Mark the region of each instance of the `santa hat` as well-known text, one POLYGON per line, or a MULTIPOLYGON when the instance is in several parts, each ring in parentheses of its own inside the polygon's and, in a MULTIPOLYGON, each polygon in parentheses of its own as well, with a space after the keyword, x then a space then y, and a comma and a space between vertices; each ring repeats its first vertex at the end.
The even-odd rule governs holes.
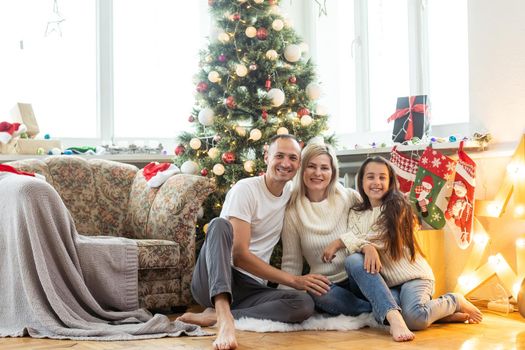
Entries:
POLYGON ((18 123, 11 123, 7 122, 3 121, 5 122, 0 122, 0 142, 6 144, 14 137, 15 137, 26 131, 27 129, 25 125, 18 123))
POLYGON ((180 173, 180 169, 175 165, 171 163, 165 163, 151 162, 143 168, 143 175, 145 178, 149 187, 154 188, 161 186, 167 179, 173 175, 180 173))
POLYGON ((422 179, 421 184, 424 188, 429 189, 431 189, 433 186, 433 180, 431 176, 427 175, 422 179))
POLYGON ((27 172, 19 170, 11 166, 4 164, 0 164, 0 172, 7 172, 19 175, 31 176, 45 181, 45 177, 44 176, 40 174, 27 172))

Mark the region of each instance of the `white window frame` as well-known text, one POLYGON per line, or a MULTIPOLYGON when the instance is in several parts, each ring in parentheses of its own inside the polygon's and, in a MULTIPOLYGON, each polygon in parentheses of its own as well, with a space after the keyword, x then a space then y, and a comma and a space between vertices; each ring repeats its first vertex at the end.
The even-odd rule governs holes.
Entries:
MULTIPOLYGON (((369 71, 367 21, 368 15, 367 0, 354 0, 355 22, 355 37, 352 43, 353 52, 356 64, 356 131, 352 133, 342 133, 337 135, 340 147, 353 148, 355 144, 367 144, 372 141, 391 143, 391 130, 375 132, 370 129, 370 91, 368 75, 369 71)), ((409 72, 410 94, 415 96, 423 91, 429 91, 429 63, 428 31, 427 0, 407 0, 408 9, 410 50, 409 55, 409 72)), ((449 124, 433 125, 431 131, 432 135, 450 135, 454 134, 471 135, 470 122, 449 124)), ((317 4, 312 0, 305 10, 304 15, 305 20, 309 20, 311 24, 303 35, 306 40, 312 43, 316 42, 316 26, 318 14, 317 4)), ((312 55, 315 62, 315 44, 312 44, 312 55)), ((328 12, 331 3, 327 2, 328 12)))

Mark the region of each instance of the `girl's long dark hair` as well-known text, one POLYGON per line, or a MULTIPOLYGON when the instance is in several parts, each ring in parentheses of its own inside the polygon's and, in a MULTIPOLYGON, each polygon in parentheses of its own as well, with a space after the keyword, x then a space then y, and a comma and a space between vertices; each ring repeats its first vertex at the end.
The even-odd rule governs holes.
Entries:
POLYGON ((373 209, 370 201, 363 188, 363 182, 366 166, 372 162, 386 165, 388 171, 389 187, 382 199, 381 212, 376 223, 378 230, 383 233, 385 239, 384 243, 386 249, 394 260, 399 260, 404 254, 404 247, 409 248, 410 258, 413 262, 417 252, 423 255, 421 250, 413 233, 418 229, 418 223, 417 218, 410 203, 405 196, 399 189, 399 185, 392 166, 384 157, 376 156, 367 158, 361 166, 358 172, 358 179, 357 184, 358 190, 363 200, 355 204, 352 209, 358 211, 364 211, 373 209))

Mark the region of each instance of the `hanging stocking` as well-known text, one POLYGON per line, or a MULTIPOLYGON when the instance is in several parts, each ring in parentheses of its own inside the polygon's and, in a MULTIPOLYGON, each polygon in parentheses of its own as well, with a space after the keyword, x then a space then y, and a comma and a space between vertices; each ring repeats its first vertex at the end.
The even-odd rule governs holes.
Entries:
POLYGON ((445 224, 445 218, 444 213, 446 206, 447 187, 443 185, 451 178, 455 168, 456 162, 428 146, 420 158, 419 165, 413 187, 410 192, 410 199, 416 208, 418 214, 422 220, 435 229, 441 229, 445 224))
POLYGON ((445 215, 447 222, 447 226, 453 233, 457 243, 460 248, 465 249, 468 247, 472 239, 471 233, 473 218, 473 210, 475 183, 475 174, 476 164, 463 150, 463 146, 464 142, 462 140, 458 152, 458 162, 456 166, 456 173, 454 177, 452 192, 445 215))
POLYGON ((397 150, 397 146, 393 146, 390 157, 390 161, 395 171, 399 184, 400 189, 404 194, 410 191, 415 179, 418 166, 418 160, 412 158, 408 158, 397 150))

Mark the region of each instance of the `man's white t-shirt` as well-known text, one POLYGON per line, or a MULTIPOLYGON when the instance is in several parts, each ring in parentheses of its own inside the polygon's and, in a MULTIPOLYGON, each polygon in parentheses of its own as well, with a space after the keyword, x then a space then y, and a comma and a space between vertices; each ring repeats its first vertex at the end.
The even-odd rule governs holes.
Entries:
MULTIPOLYGON (((287 183, 279 197, 273 195, 266 186, 264 176, 257 176, 259 177, 246 178, 239 181, 230 189, 226 196, 220 216, 227 219, 234 217, 249 223, 251 227, 251 237, 249 249, 255 255, 265 262, 269 263, 273 249, 279 240, 283 224, 285 208, 291 194, 291 183, 287 183)), ((234 268, 248 275, 264 284, 264 280, 245 271, 235 266, 234 268)))

